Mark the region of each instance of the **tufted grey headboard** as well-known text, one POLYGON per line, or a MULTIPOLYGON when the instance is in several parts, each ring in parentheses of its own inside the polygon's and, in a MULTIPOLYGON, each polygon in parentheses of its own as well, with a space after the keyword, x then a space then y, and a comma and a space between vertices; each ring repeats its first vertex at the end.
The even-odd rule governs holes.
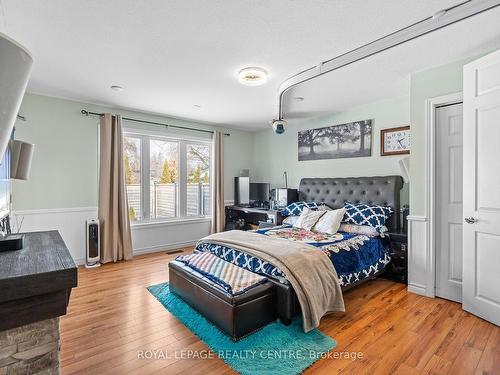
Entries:
POLYGON ((301 179, 299 187, 299 200, 302 201, 324 203, 332 208, 342 208, 345 202, 372 204, 388 206, 394 209, 394 213, 386 224, 389 230, 395 230, 399 228, 400 206, 400 191, 403 185, 403 180, 401 176, 376 176, 372 177, 325 178, 305 178, 301 179))

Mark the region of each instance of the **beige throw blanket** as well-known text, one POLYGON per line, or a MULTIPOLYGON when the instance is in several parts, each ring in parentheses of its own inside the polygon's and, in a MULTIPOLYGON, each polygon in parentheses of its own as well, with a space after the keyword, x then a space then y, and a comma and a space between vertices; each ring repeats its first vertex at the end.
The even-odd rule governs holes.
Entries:
POLYGON ((284 239, 267 237, 257 233, 234 230, 232 231, 216 233, 201 239, 199 243, 207 242, 234 248, 268 262, 283 271, 295 292, 301 307, 303 320, 303 330, 307 332, 319 326, 320 319, 328 313, 345 310, 343 298, 337 274, 331 261, 326 254, 313 246, 284 239))

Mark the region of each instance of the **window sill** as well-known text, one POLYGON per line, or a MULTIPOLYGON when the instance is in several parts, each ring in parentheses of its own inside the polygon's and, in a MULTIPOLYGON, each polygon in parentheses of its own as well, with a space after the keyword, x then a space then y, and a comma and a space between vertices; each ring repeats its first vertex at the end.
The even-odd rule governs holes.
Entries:
POLYGON ((163 227, 179 225, 209 222, 211 221, 211 217, 195 217, 191 218, 177 218, 162 220, 143 221, 139 222, 131 223, 131 230, 138 229, 142 229, 158 227, 163 227))

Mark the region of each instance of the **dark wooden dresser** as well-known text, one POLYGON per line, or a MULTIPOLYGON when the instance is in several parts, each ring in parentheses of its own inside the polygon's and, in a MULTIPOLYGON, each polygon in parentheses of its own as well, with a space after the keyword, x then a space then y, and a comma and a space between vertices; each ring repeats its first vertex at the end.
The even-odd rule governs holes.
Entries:
POLYGON ((77 287, 77 267, 58 231, 39 232, 25 233, 24 246, 23 250, 0 252, 0 331, 17 327, 43 320, 65 315, 72 287, 77 287))

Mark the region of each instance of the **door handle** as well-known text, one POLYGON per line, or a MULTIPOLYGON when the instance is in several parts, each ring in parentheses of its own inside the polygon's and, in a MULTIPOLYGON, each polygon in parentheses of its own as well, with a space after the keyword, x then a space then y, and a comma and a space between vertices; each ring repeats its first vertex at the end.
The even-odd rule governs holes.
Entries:
POLYGON ((468 224, 473 224, 477 222, 478 220, 476 218, 472 217, 467 217, 463 219, 465 220, 464 221, 468 224))

